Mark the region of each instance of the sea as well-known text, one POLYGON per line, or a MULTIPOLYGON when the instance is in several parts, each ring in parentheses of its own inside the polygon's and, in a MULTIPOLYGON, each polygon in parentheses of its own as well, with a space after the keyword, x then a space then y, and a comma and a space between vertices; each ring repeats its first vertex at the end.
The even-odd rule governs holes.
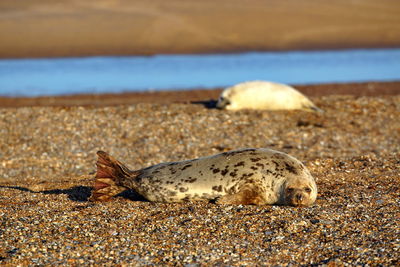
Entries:
POLYGON ((297 85, 332 83, 365 82, 370 81, 400 81, 400 47, 390 49, 363 49, 319 51, 259 52, 254 52, 231 54, 200 54, 137 56, 110 56, 26 59, 0 59, 0 95, 11 97, 26 97, 85 94, 158 91, 165 90, 184 90, 228 87, 241 82, 255 80, 264 80, 297 85))

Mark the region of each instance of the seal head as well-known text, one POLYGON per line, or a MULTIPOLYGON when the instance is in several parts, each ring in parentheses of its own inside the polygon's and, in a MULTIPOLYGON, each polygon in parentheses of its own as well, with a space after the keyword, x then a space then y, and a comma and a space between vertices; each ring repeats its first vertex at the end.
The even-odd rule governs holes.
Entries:
POLYGON ((317 188, 314 180, 294 179, 288 179, 284 184, 282 192, 283 204, 287 205, 298 206, 308 206, 315 202, 317 195, 317 188))

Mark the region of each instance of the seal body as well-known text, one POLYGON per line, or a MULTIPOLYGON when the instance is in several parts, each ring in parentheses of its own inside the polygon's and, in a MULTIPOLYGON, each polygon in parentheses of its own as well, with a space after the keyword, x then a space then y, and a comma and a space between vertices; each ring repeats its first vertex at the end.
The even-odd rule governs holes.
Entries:
POLYGON ((265 81, 248 81, 225 89, 219 98, 217 104, 217 108, 231 110, 250 109, 273 110, 287 110, 300 109, 308 111, 316 111, 321 112, 322 110, 315 106, 308 98, 292 87, 283 84, 265 81))
POLYGON ((317 188, 314 179, 304 165, 293 157, 284 153, 268 149, 260 149, 248 148, 221 153, 216 155, 178 162, 162 163, 139 170, 131 171, 121 163, 102 151, 98 152, 99 159, 97 164, 98 168, 96 176, 95 190, 92 196, 92 200, 105 200, 127 188, 132 189, 150 201, 161 202, 208 201, 213 200, 220 204, 275 204, 301 206, 313 204, 317 196, 317 188))

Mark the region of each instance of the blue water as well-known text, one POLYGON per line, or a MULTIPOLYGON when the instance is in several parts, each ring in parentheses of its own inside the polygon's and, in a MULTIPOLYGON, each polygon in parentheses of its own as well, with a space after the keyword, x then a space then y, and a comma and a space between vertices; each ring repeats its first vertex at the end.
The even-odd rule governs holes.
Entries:
POLYGON ((160 55, 148 57, 143 56, 121 57, 93 57, 71 58, 33 59, 14 59, 0 60, 0 95, 7 96, 24 96, 61 95, 83 93, 114 93, 118 92, 222 87, 249 80, 267 80, 292 84, 308 84, 400 80, 400 49, 372 49, 368 50, 274 52, 231 54, 184 55, 160 55))

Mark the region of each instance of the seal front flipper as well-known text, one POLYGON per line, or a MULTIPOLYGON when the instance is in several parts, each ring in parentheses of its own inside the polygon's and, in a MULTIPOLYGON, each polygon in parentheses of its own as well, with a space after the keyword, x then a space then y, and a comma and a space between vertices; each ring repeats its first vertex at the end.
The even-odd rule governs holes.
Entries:
POLYGON ((260 186, 253 183, 248 183, 243 185, 237 193, 229 194, 220 197, 216 200, 216 204, 235 205, 263 205, 268 204, 265 197, 265 190, 260 186))
POLYGON ((128 168, 105 152, 103 151, 97 151, 98 158, 97 163, 97 171, 94 184, 92 195, 90 199, 92 201, 105 201, 127 189, 124 185, 123 187, 124 180, 131 179, 135 174, 135 172, 129 170, 128 168))
POLYGON ((310 102, 303 104, 303 109, 306 111, 315 112, 323 114, 324 112, 325 111, 321 109, 316 106, 311 102, 310 102))

